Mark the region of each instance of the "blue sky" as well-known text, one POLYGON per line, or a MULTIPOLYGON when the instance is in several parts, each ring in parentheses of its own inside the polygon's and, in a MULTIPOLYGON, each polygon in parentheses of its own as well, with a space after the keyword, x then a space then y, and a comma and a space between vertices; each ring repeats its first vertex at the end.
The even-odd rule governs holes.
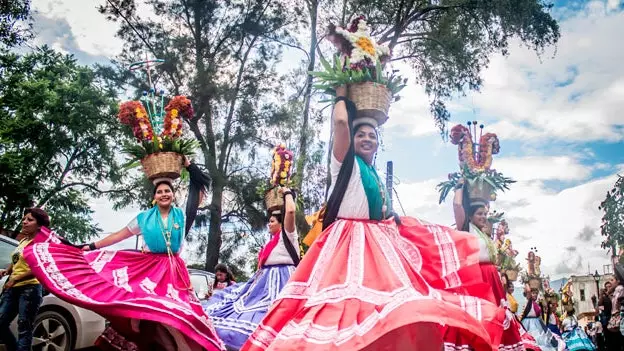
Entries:
MULTIPOLYGON (((509 57, 493 56, 489 67, 483 72, 484 84, 480 93, 472 93, 449 102, 453 123, 464 123, 469 120, 485 121, 486 131, 498 133, 502 150, 495 158, 493 167, 518 181, 509 192, 500 195, 492 208, 508 213, 511 229, 511 240, 524 258, 530 246, 540 247, 544 271, 554 277, 585 273, 602 267, 609 260, 606 252, 600 248, 600 213, 597 208, 605 193, 615 181, 615 173, 624 171, 624 113, 624 78, 624 47, 619 45, 624 28, 624 3, 619 0, 584 1, 557 1, 553 12, 560 21, 562 37, 556 49, 549 49, 540 59, 532 52, 514 43, 509 57)), ((391 107, 391 118, 383 130, 384 147, 377 159, 379 168, 385 168, 385 160, 394 161, 400 199, 407 214, 445 224, 452 224, 450 201, 438 206, 435 185, 457 169, 456 147, 440 138, 428 109, 428 99, 421 87, 411 84, 402 93, 403 99, 391 107)), ((74 54, 82 64, 106 62, 120 51, 122 43, 114 37, 116 26, 97 13, 93 2, 77 0, 38 0, 32 4, 37 13, 38 44, 47 44, 58 50, 74 54)), ((112 231, 136 214, 135 208, 114 212, 105 200, 94 200, 95 218, 106 231, 112 231)), ((409 77, 409 67, 396 66, 409 77)))

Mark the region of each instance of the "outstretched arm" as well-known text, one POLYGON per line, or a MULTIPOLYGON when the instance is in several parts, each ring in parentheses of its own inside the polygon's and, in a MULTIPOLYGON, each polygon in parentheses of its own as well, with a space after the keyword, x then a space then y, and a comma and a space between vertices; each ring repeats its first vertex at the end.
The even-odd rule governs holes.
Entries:
POLYGON ((463 206, 463 190, 464 192, 463 185, 463 178, 457 186, 456 186, 453 203, 453 209, 455 220, 456 225, 458 230, 462 229, 466 220, 465 216, 465 212, 463 206))
POLYGON ((295 219, 296 205, 293 194, 290 189, 282 188, 283 189, 285 205, 284 221, 283 225, 286 232, 291 233, 295 232, 296 227, 295 226, 295 219))
MULTIPOLYGON (((91 245, 95 246, 95 249, 98 249, 113 245, 124 240, 133 236, 133 233, 126 227, 121 230, 117 232, 111 234, 98 241, 91 244, 91 245)), ((88 246, 84 246, 82 250, 87 251, 93 249, 88 246)))
MULTIPOLYGON (((332 149, 333 155, 338 162, 342 163, 348 151, 350 144, 350 133, 348 121, 348 115, 345 101, 339 101, 334 106, 332 118, 333 136, 333 145, 332 149)), ((336 97, 346 97, 347 93, 347 89, 346 86, 336 87, 336 97)))

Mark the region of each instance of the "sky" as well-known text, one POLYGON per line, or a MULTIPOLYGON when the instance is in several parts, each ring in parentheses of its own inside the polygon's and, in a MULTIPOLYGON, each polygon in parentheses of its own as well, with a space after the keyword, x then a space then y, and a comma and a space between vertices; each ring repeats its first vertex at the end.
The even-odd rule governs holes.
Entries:
MULTIPOLYGON (((456 98, 449 102, 453 123, 477 120, 486 124, 485 130, 499 135, 501 151, 494 159, 493 168, 517 180, 510 191, 500 194, 491 209, 505 212, 511 229, 510 237, 522 263, 530 247, 536 247, 542 259, 542 271, 553 279, 602 269, 609 261, 607 252, 601 248, 599 204, 615 181, 617 172, 624 172, 624 114, 620 113, 624 107, 624 46, 619 45, 624 28, 624 3, 619 0, 588 1, 556 0, 553 13, 560 22, 562 36, 558 44, 539 57, 533 52, 513 42, 509 57, 493 56, 490 65, 483 73, 484 83, 480 92, 456 98)), ((383 128, 383 149, 378 155, 377 166, 383 170, 386 161, 393 160, 399 199, 405 214, 448 225, 453 224, 451 198, 439 206, 435 186, 458 168, 456 146, 442 140, 435 127, 428 109, 428 99, 421 86, 410 84, 401 94, 403 98, 392 106, 389 121, 383 128)), ((116 25, 107 21, 95 8, 99 1, 69 0, 38 0, 33 2, 38 35, 35 44, 46 44, 60 51, 73 54, 83 64, 106 63, 120 52, 123 44, 115 37, 116 25)), ((117 231, 136 215, 137 209, 130 208, 115 212, 104 199, 95 199, 91 203, 95 211, 95 219, 105 232, 117 231)), ((410 69, 399 65, 403 74, 410 78, 410 69)), ((133 247, 132 242, 120 246, 133 247)))

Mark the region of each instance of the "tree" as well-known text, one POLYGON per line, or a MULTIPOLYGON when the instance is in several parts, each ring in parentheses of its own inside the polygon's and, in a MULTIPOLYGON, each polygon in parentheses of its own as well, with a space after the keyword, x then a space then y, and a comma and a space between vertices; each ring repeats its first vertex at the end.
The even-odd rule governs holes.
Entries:
MULTIPOLYGON (((281 85, 274 68, 280 57, 281 49, 279 43, 289 36, 286 29, 297 17, 288 15, 294 7, 277 1, 263 0, 239 1, 200 0, 181 0, 173 1, 151 0, 146 3, 156 15, 150 18, 142 17, 137 11, 137 3, 131 0, 109 0, 99 10, 111 20, 121 22, 117 35, 127 43, 118 60, 123 65, 144 59, 146 54, 167 60, 156 80, 174 94, 186 93, 194 102, 196 118, 188 122, 191 131, 200 144, 204 164, 213 181, 209 210, 209 229, 206 253, 205 268, 212 272, 217 263, 222 242, 222 223, 225 215, 235 216, 240 213, 228 211, 233 204, 223 202, 227 192, 236 193, 235 176, 242 174, 254 174, 254 161, 257 155, 257 146, 264 146, 263 137, 290 115, 282 108, 281 85)), ((128 81, 133 87, 142 88, 135 78, 128 81)), ((243 206, 245 211, 251 208, 243 206)))
POLYGON ((0 3, 0 44, 9 47, 20 44, 30 38, 31 34, 30 11, 30 0, 5 0, 0 3))
POLYGON ((102 183, 107 180, 117 181, 121 177, 115 156, 118 151, 117 143, 124 139, 120 124, 116 120, 115 92, 107 89, 100 79, 90 68, 78 65, 72 56, 57 53, 46 47, 22 56, 6 51, 0 51, 0 147, 0 172, 3 176, 0 182, 0 228, 18 228, 23 208, 31 206, 45 207, 50 213, 53 227, 61 232, 71 240, 84 241, 101 231, 91 220, 92 211, 87 202, 88 196, 113 195, 121 190, 106 190, 102 183))
POLYGON ((601 233, 605 238, 601 245, 602 248, 608 249, 612 250, 612 255, 617 255, 616 249, 619 248, 624 247, 624 176, 618 176, 618 179, 615 183, 612 189, 607 192, 605 200, 602 201, 599 207, 604 213, 602 218, 601 233))
POLYGON ((350 12, 366 15, 379 42, 390 47, 394 61, 406 61, 415 69, 417 77, 416 83, 422 85, 431 98, 430 107, 436 124, 444 135, 447 121, 451 118, 444 101, 456 93, 463 93, 467 90, 479 90, 482 84, 481 71, 488 66, 491 55, 495 53, 509 55, 509 46, 512 39, 518 39, 525 45, 541 54, 546 47, 556 44, 560 36, 559 26, 549 12, 553 5, 542 0, 441 0, 437 1, 409 0, 344 0, 350 12))

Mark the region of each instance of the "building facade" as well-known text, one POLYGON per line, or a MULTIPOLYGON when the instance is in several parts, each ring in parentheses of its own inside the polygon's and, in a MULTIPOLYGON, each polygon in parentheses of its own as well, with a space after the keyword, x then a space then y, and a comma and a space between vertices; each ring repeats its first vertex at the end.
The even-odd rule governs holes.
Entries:
POLYGON ((604 274, 597 277, 593 275, 573 276, 569 278, 571 290, 573 294, 574 305, 577 316, 583 314, 583 315, 590 314, 595 311, 596 307, 592 298, 593 297, 599 298, 599 290, 604 288, 604 283, 611 280, 614 276, 611 274, 604 274))

